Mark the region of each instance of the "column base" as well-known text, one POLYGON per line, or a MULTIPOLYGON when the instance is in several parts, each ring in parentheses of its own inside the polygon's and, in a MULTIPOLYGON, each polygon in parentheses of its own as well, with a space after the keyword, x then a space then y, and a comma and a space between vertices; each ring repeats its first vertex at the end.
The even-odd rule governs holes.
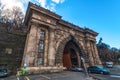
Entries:
POLYGON ((66 68, 62 66, 57 67, 59 66, 52 66, 54 67, 49 66, 47 67, 27 67, 26 70, 26 74, 34 74, 47 73, 60 72, 64 70, 66 68))

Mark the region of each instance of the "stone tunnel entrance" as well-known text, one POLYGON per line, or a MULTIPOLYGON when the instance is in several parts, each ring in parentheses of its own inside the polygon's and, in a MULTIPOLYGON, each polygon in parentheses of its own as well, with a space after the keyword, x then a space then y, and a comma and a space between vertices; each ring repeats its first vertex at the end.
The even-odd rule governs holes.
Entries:
POLYGON ((79 49, 79 48, 75 42, 71 40, 72 41, 67 42, 67 43, 64 49, 63 54, 63 66, 67 68, 68 69, 69 69, 73 66, 81 66, 80 54, 79 49))

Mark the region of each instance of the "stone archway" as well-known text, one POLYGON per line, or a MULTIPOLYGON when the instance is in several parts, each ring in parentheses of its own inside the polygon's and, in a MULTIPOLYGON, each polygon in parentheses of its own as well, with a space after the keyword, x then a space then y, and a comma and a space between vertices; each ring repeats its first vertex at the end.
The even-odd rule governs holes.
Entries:
MULTIPOLYGON (((72 41, 72 43, 75 45, 72 46, 74 51, 75 51, 76 55, 79 56, 79 61, 80 61, 80 56, 83 55, 83 49, 79 42, 72 36, 68 36, 70 37, 67 37, 63 40, 61 41, 58 47, 57 52, 55 56, 55 64, 58 65, 59 64, 63 66, 63 56, 64 50, 67 44, 68 43, 72 41)), ((80 66, 80 62, 79 63, 78 61, 78 66, 80 66)), ((72 49, 72 48, 71 47, 71 49, 72 49)), ((72 66, 72 65, 71 64, 71 66, 72 66)), ((69 67, 70 67, 70 66, 69 65, 69 67)))
POLYGON ((79 52, 79 48, 76 43, 72 40, 71 40, 67 42, 64 49, 63 54, 63 66, 67 68, 68 69, 69 69, 73 66, 81 66, 81 58, 80 60, 81 53, 79 52))

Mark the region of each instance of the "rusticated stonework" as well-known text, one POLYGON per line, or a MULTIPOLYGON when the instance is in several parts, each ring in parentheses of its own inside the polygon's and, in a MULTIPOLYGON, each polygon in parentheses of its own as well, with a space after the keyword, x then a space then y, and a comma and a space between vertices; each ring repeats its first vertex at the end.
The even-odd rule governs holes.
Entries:
MULTIPOLYGON (((66 66, 67 64, 68 63, 64 63, 63 60, 63 55, 65 52, 69 52, 67 53, 71 52, 64 49, 66 49, 70 50, 71 48, 74 49, 75 52, 77 56, 78 67, 82 65, 81 61, 81 57, 83 57, 85 59, 85 63, 87 66, 94 65, 100 65, 101 63, 101 62, 98 55, 96 44, 96 36, 99 34, 95 32, 94 31, 87 28, 80 28, 80 27, 70 23, 61 19, 61 16, 58 15, 48 10, 31 3, 29 3, 28 8, 26 14, 25 21, 25 25, 28 26, 28 31, 25 48, 23 57, 26 57, 26 61, 24 58, 22 65, 25 64, 27 64, 27 68, 33 68, 37 67, 40 69, 61 69, 60 67, 64 67, 63 62, 66 66), (41 55, 39 52, 39 48, 40 40, 44 40, 44 47, 44 51, 41 55), (42 57, 42 61, 40 65, 39 62, 38 58, 40 54, 42 57), (43 30, 45 33, 44 35, 44 39, 43 38, 40 33, 42 32, 43 30), (70 45, 67 47, 65 46, 70 45)), ((75 62, 71 62, 74 63, 76 66, 76 63, 75 62)), ((76 60, 75 58, 74 60, 76 60)))

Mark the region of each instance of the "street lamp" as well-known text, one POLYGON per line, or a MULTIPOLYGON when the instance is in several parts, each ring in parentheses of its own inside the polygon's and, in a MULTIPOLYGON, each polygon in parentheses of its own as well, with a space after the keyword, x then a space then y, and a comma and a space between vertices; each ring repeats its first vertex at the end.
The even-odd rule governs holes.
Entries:
POLYGON ((81 61, 82 61, 85 73, 86 76, 89 77, 87 70, 85 63, 85 59, 82 57, 81 56, 81 61))
POLYGON ((118 58, 118 61, 120 61, 120 58, 118 58))
POLYGON ((25 71, 27 67, 26 61, 27 63, 27 56, 24 56, 24 62, 23 67, 25 71))

